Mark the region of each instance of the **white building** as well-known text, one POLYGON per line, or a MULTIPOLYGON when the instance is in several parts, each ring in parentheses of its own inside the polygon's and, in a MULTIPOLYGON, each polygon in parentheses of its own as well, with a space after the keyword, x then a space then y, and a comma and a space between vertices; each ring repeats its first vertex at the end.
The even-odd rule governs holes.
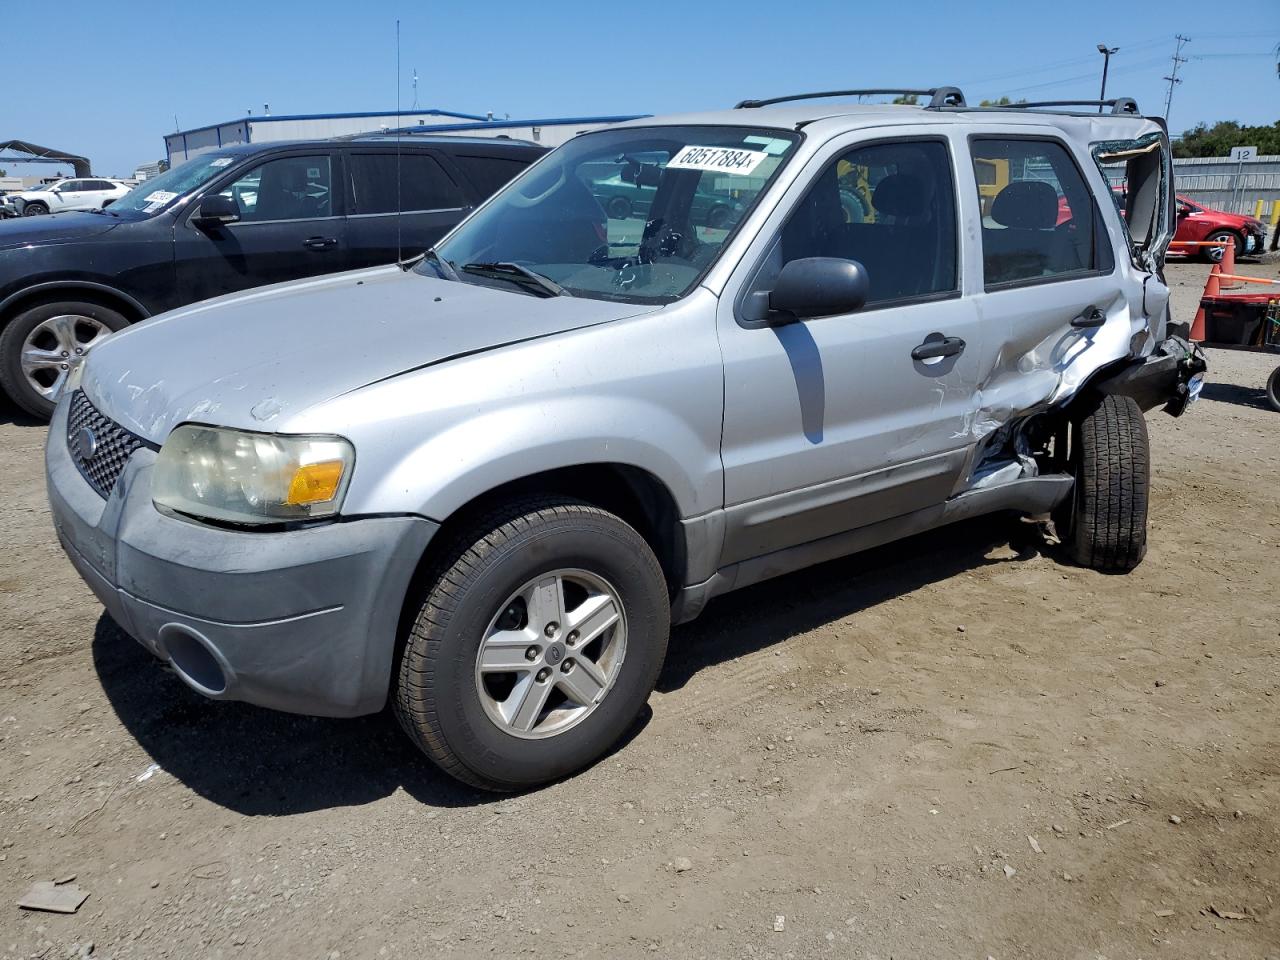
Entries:
POLYGON ((247 117, 165 135, 165 144, 169 164, 176 165, 194 156, 230 144, 323 139, 368 133, 393 132, 398 129, 449 135, 508 137, 528 140, 553 147, 584 131, 632 119, 632 116, 557 118, 525 120, 509 120, 430 109, 412 111, 247 117))

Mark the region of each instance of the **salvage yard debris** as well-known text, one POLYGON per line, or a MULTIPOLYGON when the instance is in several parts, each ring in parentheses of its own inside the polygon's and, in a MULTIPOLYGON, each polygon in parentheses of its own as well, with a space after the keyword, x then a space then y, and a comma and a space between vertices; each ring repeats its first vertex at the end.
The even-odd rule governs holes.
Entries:
POLYGON ((29 887, 17 904, 21 909, 71 914, 76 912, 89 896, 89 892, 70 882, 60 883, 56 881, 37 881, 29 887))

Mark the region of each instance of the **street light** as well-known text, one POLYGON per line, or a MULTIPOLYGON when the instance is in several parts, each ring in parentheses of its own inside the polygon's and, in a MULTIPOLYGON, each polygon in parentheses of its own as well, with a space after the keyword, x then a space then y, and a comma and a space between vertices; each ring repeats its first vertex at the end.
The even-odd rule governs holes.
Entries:
MULTIPOLYGON (((1102 76, 1100 101, 1105 101, 1107 77, 1110 56, 1118 51, 1118 47, 1109 48, 1104 44, 1101 43, 1097 45, 1097 49, 1104 57, 1104 66, 1102 76)), ((1098 108, 1099 113, 1103 113, 1103 107, 1101 102, 1098 108)))

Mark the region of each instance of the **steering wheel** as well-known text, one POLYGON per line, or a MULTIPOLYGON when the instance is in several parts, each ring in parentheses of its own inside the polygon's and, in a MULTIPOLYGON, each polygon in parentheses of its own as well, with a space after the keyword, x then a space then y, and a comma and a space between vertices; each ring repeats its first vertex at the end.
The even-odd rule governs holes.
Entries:
POLYGON ((563 187, 567 180, 567 169, 562 165, 559 171, 559 175, 555 182, 544 191, 532 197, 525 195, 518 189, 511 194, 509 201, 514 206, 520 208, 529 208, 537 205, 546 199, 553 193, 563 187))

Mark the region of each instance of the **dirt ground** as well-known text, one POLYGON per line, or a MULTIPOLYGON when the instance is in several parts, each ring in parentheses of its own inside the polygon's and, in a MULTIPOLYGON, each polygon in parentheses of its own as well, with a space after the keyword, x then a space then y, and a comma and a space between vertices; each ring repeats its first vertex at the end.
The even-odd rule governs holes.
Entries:
MULTIPOLYGON (((200 699, 113 626, 57 548, 46 510, 41 461, 44 431, 6 410, 0 420, 0 767, 0 956, 63 958, 93 943, 93 957, 348 958, 470 956, 729 958, 1242 958, 1280 957, 1280 415, 1267 409, 1261 387, 1280 357, 1215 351, 1203 401, 1181 420, 1151 413, 1154 471, 1150 554, 1134 574, 1110 577, 1066 565, 1033 526, 1004 518, 972 522, 785 578, 715 602, 701 621, 675 631, 670 659, 642 723, 613 755, 573 779, 530 794, 503 798, 462 788, 418 758, 387 715, 348 722, 302 718, 200 699), (31 881, 69 877, 92 895, 74 916, 24 912, 15 903, 31 881)), ((1206 269, 1174 265, 1176 317, 1191 315, 1206 269)), ((1277 264, 1242 267, 1275 278, 1277 264)))

